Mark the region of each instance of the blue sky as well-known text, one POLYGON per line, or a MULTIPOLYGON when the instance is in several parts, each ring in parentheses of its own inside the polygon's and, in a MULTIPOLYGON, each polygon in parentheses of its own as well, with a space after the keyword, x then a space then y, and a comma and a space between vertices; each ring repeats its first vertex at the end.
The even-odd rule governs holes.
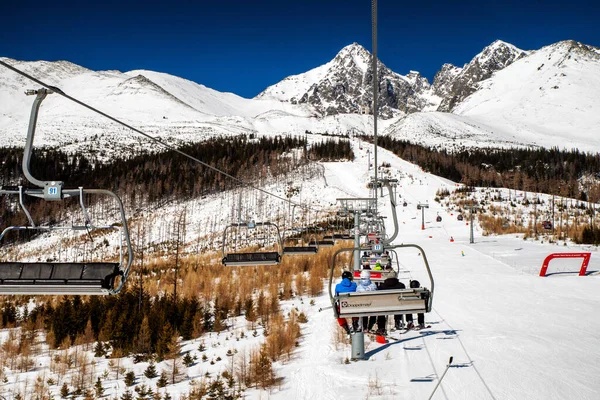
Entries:
MULTIPOLYGON (((116 70, 149 69, 184 77, 220 91, 232 92, 245 97, 253 97, 267 87, 290 75, 301 73, 330 61, 343 46, 356 42, 371 50, 371 0, 316 0, 240 1, 236 0, 196 1, 106 1, 94 3, 80 1, 33 1, 7 2, 1 7, 0 55, 21 60, 67 60, 94 70, 116 70)), ((597 18, 600 13, 600 1, 553 1, 539 0, 469 1, 437 0, 404 2, 396 0, 378 0, 378 52, 380 60, 396 72, 403 74, 415 69, 431 80, 442 64, 448 62, 461 66, 497 38, 525 49, 536 49, 561 40, 572 39, 600 47, 600 31, 597 18)))

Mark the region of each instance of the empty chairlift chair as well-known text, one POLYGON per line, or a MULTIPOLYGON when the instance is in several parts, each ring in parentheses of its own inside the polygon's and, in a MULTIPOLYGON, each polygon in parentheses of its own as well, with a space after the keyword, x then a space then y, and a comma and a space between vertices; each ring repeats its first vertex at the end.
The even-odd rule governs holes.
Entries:
POLYGON ((233 224, 226 227, 223 233, 222 262, 223 266, 248 266, 271 265, 276 265, 280 263, 282 256, 282 248, 281 237, 277 225, 269 222, 261 222, 257 223, 249 223, 233 224), (271 251, 240 253, 230 253, 226 251, 227 231, 231 228, 238 228, 253 229, 260 226, 261 227, 273 227, 276 231, 277 241, 276 245, 279 251, 271 251))
MULTIPOLYGON (((318 247, 315 245, 311 245, 301 246, 303 245, 296 246, 286 245, 286 242, 290 242, 292 239, 287 237, 284 241, 283 254, 286 255, 313 255, 318 253, 318 247)), ((301 242, 301 237, 297 239, 301 242)))
POLYGON ((41 181, 32 176, 29 169, 38 112, 42 101, 52 91, 45 89, 34 91, 27 91, 28 95, 37 95, 32 108, 23 159, 23 171, 26 179, 36 187, 32 188, 16 187, 0 187, 0 194, 10 196, 18 196, 19 207, 26 215, 28 224, 21 226, 10 226, 5 228, 0 235, 0 241, 6 238, 8 233, 15 231, 26 231, 45 232, 61 230, 76 231, 85 231, 91 239, 94 233, 110 231, 118 231, 120 240, 119 262, 27 262, 3 260, 0 264, 0 294, 25 295, 97 295, 116 294, 121 290, 127 278, 133 259, 133 253, 123 205, 119 197, 111 191, 100 189, 85 189, 81 187, 74 189, 63 188, 63 181, 41 181), (82 225, 61 226, 51 225, 36 225, 23 201, 25 196, 40 198, 44 201, 62 201, 66 198, 79 196, 79 201, 86 222, 82 225), (84 204, 84 195, 100 195, 112 197, 118 206, 121 221, 117 224, 98 226, 92 223, 84 204), (125 243, 127 256, 125 261, 123 247, 125 243))

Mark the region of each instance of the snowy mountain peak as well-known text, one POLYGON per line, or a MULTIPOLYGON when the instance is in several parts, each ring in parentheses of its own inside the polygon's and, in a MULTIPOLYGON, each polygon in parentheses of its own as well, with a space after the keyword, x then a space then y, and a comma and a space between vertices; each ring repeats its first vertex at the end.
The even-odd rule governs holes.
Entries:
POLYGON ((579 56, 589 60, 600 60, 600 48, 582 43, 574 40, 564 40, 545 47, 539 51, 548 51, 552 53, 557 52, 561 53, 568 59, 569 56, 579 56))
POLYGON ((513 45, 500 40, 496 40, 491 44, 483 49, 482 52, 475 56, 469 64, 470 65, 477 63, 484 69, 489 70, 499 70, 511 64, 518 59, 527 55, 531 52, 522 50, 513 45))
POLYGON ((522 50, 513 45, 500 40, 496 40, 491 44, 487 46, 468 63, 464 67, 456 76, 451 85, 446 82, 446 87, 438 93, 446 92, 438 110, 448 112, 453 110, 453 108, 477 90, 477 84, 482 81, 491 77, 494 72, 504 69, 520 58, 526 57, 531 52, 522 50))
MULTIPOLYGON (((372 55, 361 45, 354 43, 341 49, 331 61, 324 65, 302 74, 291 76, 263 91, 257 98, 268 98, 295 103, 311 105, 322 114, 328 115, 353 113, 358 114, 371 113, 372 97, 372 55)), ((379 114, 384 118, 390 118, 396 115, 415 112, 428 108, 436 109, 440 99, 434 94, 429 82, 416 71, 412 71, 406 76, 395 73, 378 60, 379 102, 379 114)))
POLYGON ((351 68, 355 66, 365 73, 366 73, 370 66, 372 62, 372 55, 362 46, 357 43, 354 43, 343 48, 338 53, 332 62, 342 64, 347 68, 351 68))

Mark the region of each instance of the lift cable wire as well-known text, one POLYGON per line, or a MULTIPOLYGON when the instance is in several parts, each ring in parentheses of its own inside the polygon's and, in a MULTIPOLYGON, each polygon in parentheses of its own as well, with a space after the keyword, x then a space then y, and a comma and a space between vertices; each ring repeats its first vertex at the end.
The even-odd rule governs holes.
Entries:
POLYGON ((111 120, 116 123, 121 125, 163 146, 164 147, 192 160, 243 185, 283 201, 300 207, 309 210, 314 209, 308 206, 300 204, 283 197, 260 188, 221 170, 204 162, 199 159, 184 152, 158 138, 152 136, 132 126, 73 97, 65 93, 60 89, 50 85, 0 60, 0 65, 5 67, 62 96, 86 108, 111 120))

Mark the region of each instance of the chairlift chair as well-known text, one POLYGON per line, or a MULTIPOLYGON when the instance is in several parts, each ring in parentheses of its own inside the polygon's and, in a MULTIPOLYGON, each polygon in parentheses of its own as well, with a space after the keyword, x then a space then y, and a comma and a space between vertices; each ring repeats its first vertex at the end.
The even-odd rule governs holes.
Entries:
POLYGON ((543 228, 547 230, 552 230, 553 228, 552 222, 548 221, 544 221, 543 224, 543 228))
POLYGON ((334 295, 332 291, 334 270, 336 270, 336 261, 339 254, 343 252, 350 252, 360 250, 359 248, 346 248, 338 250, 334 255, 330 270, 329 285, 328 289, 333 311, 336 318, 405 314, 414 313, 426 313, 431 311, 434 291, 434 280, 424 250, 416 244, 401 244, 387 247, 391 250, 412 247, 418 249, 423 259, 430 280, 431 290, 425 287, 415 288, 383 290, 379 291, 342 293, 334 295))
POLYGON ((278 226, 276 224, 269 222, 250 222, 246 223, 232 224, 227 226, 223 232, 222 249, 222 264, 225 266, 248 266, 271 265, 278 265, 281 261, 282 255, 283 255, 282 251, 266 252, 231 253, 228 253, 226 249, 227 237, 227 231, 231 228, 238 228, 253 229, 257 227, 273 227, 276 229, 277 245, 278 249, 283 249, 281 238, 278 226))
POLYGON ((458 214, 457 219, 459 221, 463 221, 463 217, 462 214, 458 214))
POLYGON ((283 253, 285 255, 313 255, 318 253, 318 248, 316 245, 312 246, 311 245, 303 246, 302 245, 298 246, 290 246, 286 245, 286 241, 292 240, 289 238, 284 238, 284 242, 283 253))
POLYGON ((442 217, 438 215, 436 218, 436 222, 442 222, 442 217))
POLYGON ((4 261, 0 262, 0 295, 106 295, 119 293, 127 279, 133 259, 133 254, 124 207, 119 197, 113 192, 102 189, 85 189, 81 187, 74 189, 63 188, 64 183, 60 181, 41 181, 32 176, 29 169, 38 113, 41 103, 47 95, 54 92, 48 89, 28 90, 26 95, 36 95, 32 107, 22 165, 25 178, 36 187, 32 188, 16 187, 0 187, 0 194, 11 196, 18 196, 20 209, 25 213, 29 224, 22 226, 10 226, 4 229, 0 235, 0 241, 11 231, 53 231, 57 230, 80 231, 87 231, 90 236, 92 231, 118 231, 120 239, 120 256, 118 262, 24 262, 4 261), (66 198, 79 196, 79 202, 85 218, 85 224, 66 226, 45 226, 36 225, 23 201, 25 195, 49 201, 62 201, 66 198), (84 195, 102 195, 112 197, 118 206, 121 222, 117 224, 100 226, 93 224, 84 204, 84 195), (126 244, 127 260, 124 256, 123 244, 126 244))

